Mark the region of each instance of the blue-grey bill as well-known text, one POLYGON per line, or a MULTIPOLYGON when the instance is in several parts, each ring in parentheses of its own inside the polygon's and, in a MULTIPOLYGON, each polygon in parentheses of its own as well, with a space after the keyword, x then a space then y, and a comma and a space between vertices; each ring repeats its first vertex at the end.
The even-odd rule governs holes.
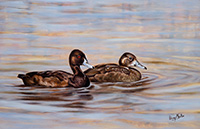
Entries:
POLYGON ((83 65, 89 68, 92 68, 93 70, 94 67, 88 63, 88 62, 85 58, 83 64, 83 65))
POLYGON ((131 67, 135 66, 140 68, 143 69, 147 70, 147 68, 136 60, 135 60, 128 66, 131 67))

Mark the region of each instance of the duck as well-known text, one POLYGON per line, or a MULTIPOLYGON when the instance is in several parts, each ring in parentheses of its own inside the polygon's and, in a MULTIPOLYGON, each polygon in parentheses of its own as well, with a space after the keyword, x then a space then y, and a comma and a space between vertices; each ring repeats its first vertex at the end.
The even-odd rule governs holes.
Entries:
POLYGON ((83 73, 80 67, 80 65, 84 65, 92 70, 93 66, 89 64, 87 59, 85 55, 82 51, 78 49, 73 49, 75 50, 72 50, 69 56, 69 63, 71 68, 73 72, 73 74, 70 73, 62 70, 53 70, 41 71, 37 71, 29 72, 25 74, 18 74, 18 78, 22 79, 24 85, 29 86, 36 86, 55 87, 66 87, 71 86, 77 88, 90 86, 90 81, 88 77, 83 73))
POLYGON ((129 52, 126 52, 122 54, 122 55, 119 59, 119 64, 111 63, 107 63, 95 65, 93 69, 88 69, 83 72, 89 77, 90 81, 95 82, 134 82, 140 80, 142 76, 139 70, 138 70, 134 67, 138 67, 147 70, 147 68, 138 61, 135 55, 129 52))

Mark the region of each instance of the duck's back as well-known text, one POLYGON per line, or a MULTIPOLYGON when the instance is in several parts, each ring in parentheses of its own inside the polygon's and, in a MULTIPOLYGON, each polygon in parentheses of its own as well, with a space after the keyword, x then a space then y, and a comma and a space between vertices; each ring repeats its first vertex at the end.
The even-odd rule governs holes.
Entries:
POLYGON ((121 66, 117 64, 109 63, 111 64, 104 64, 96 65, 94 69, 89 69, 84 72, 89 78, 91 81, 96 82, 128 82, 137 81, 141 79, 141 73, 136 69, 128 67, 122 66, 121 66))
POLYGON ((73 77, 73 75, 67 72, 60 70, 56 70, 58 71, 40 71, 30 72, 26 74, 19 74, 17 77, 22 79, 25 85, 30 86, 36 85, 41 86, 58 87, 65 87, 69 85, 69 79, 73 77))

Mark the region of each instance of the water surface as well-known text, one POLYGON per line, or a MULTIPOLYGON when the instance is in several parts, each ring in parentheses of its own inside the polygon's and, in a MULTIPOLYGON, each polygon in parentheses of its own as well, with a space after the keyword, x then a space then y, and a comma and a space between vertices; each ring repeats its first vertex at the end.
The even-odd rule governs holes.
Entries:
POLYGON ((0 86, 0 127, 4 129, 41 128, 49 128, 58 129, 67 128, 86 129, 90 128, 100 129, 104 128, 108 129, 139 128, 162 128, 166 129, 171 128, 199 128, 200 124, 200 105, 199 101, 200 95, 200 70, 199 66, 200 60, 200 0, 174 0, 162 1, 150 0, 146 1, 142 0, 137 0, 133 1, 127 0, 94 1, 70 0, 26 0, 1 0, 0 5, 0 86), (73 48, 78 48, 85 52, 90 63, 94 65, 101 63, 110 62, 117 63, 120 56, 127 51, 134 53, 138 58, 149 70, 140 70, 144 76, 139 82, 125 83, 91 83, 91 86, 87 88, 57 88, 29 87, 22 85, 22 81, 15 76, 20 73, 37 70, 54 70, 59 69, 71 72, 68 62, 68 56, 73 48), (170 117, 176 117, 176 114, 182 114, 185 116, 173 121, 170 117))

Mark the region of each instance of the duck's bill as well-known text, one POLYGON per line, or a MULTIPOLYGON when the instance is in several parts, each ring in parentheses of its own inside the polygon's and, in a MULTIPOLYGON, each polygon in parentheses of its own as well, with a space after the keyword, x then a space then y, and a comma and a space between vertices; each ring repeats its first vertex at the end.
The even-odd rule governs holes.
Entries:
POLYGON ((135 60, 128 66, 130 67, 134 67, 132 66, 138 67, 142 69, 148 70, 146 69, 148 68, 144 66, 136 60, 135 60))
POLYGON ((89 68, 93 69, 94 67, 88 63, 87 59, 84 59, 83 65, 89 68))

